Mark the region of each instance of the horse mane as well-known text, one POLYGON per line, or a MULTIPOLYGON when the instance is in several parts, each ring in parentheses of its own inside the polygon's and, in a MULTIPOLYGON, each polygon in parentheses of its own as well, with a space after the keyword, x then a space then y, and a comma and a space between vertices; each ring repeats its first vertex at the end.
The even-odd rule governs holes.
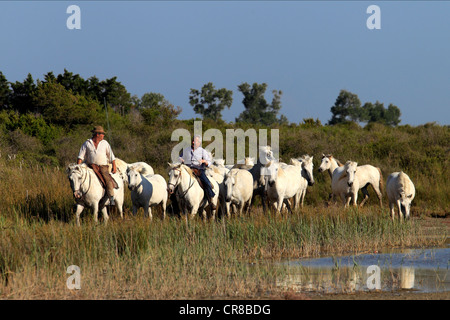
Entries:
POLYGON ((302 161, 302 159, 291 158, 290 161, 290 165, 299 166, 301 165, 302 161))
POLYGON ((116 166, 118 170, 122 171, 126 171, 126 170, 128 166, 128 165, 125 161, 121 160, 123 159, 115 158, 116 166))
POLYGON ((345 165, 343 164, 330 153, 331 154, 325 154, 327 155, 323 154, 322 157, 322 159, 326 157, 330 159, 331 160, 333 158, 335 160, 339 167, 341 167, 345 165))
POLYGON ((225 163, 225 159, 214 159, 213 162, 216 166, 220 167, 224 167, 225 163))
POLYGON ((180 168, 184 168, 192 178, 195 178, 195 176, 191 168, 186 165, 182 164, 181 163, 180 168))
POLYGON ((333 158, 337 163, 339 167, 341 167, 345 165, 343 164, 337 159, 332 156, 330 157, 333 158))
MULTIPOLYGON (((346 178, 348 174, 347 175, 347 170, 344 170, 342 174, 339 178, 339 180, 345 179, 346 178)), ((348 168, 349 165, 353 163, 353 162, 349 160, 349 162, 348 160, 344 166, 348 168)))
POLYGON ((71 163, 67 166, 66 171, 68 173, 76 167, 84 168, 90 170, 88 169, 93 170, 87 166, 86 163, 82 162, 84 163, 79 164, 75 163, 71 163))
POLYGON ((148 168, 151 168, 151 166, 144 162, 136 162, 138 163, 134 163, 127 166, 126 173, 130 172, 128 171, 130 170, 134 170, 141 174, 141 175, 146 176, 150 174, 152 174, 148 172, 148 168))

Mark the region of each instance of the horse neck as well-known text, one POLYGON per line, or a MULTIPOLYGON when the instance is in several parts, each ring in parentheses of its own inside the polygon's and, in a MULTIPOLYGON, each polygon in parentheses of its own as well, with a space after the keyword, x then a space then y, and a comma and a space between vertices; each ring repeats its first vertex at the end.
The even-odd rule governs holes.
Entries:
POLYGON ((142 174, 141 174, 138 172, 136 187, 136 189, 142 188, 142 184, 143 178, 142 174))
POLYGON ((330 163, 331 163, 329 168, 328 171, 330 175, 330 178, 332 178, 333 173, 336 168, 340 167, 338 163, 335 158, 330 158, 330 163))
POLYGON ((179 182, 180 190, 183 191, 188 191, 189 187, 190 188, 197 183, 195 178, 194 178, 183 168, 181 168, 181 173, 180 171, 181 176, 180 183, 179 182))
POLYGON ((84 168, 84 171, 86 176, 83 175, 81 178, 80 190, 83 194, 88 192, 90 189, 91 184, 96 180, 94 178, 93 180, 92 174, 96 174, 95 173, 90 171, 88 168, 84 168))

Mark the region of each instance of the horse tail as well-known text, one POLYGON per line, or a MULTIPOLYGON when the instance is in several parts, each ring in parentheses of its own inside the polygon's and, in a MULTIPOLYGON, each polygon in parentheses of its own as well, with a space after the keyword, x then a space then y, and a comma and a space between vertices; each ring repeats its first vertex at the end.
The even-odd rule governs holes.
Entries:
POLYGON ((383 192, 384 188, 384 181, 381 169, 378 166, 377 169, 378 170, 380 175, 379 184, 379 188, 381 193, 383 194, 384 190, 383 192))

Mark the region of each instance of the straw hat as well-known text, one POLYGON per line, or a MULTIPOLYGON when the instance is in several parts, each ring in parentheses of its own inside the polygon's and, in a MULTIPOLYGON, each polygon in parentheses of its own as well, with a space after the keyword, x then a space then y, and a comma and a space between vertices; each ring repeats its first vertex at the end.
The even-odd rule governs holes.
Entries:
POLYGON ((102 126, 95 126, 93 130, 90 132, 95 133, 99 133, 106 134, 106 133, 103 128, 102 126))

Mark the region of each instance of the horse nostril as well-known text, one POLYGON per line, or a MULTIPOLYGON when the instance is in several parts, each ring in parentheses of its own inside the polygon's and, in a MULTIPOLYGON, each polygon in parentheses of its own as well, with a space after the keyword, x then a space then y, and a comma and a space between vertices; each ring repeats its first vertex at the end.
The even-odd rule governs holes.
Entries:
POLYGON ((348 182, 348 186, 350 186, 351 187, 353 183, 352 182, 348 182))

